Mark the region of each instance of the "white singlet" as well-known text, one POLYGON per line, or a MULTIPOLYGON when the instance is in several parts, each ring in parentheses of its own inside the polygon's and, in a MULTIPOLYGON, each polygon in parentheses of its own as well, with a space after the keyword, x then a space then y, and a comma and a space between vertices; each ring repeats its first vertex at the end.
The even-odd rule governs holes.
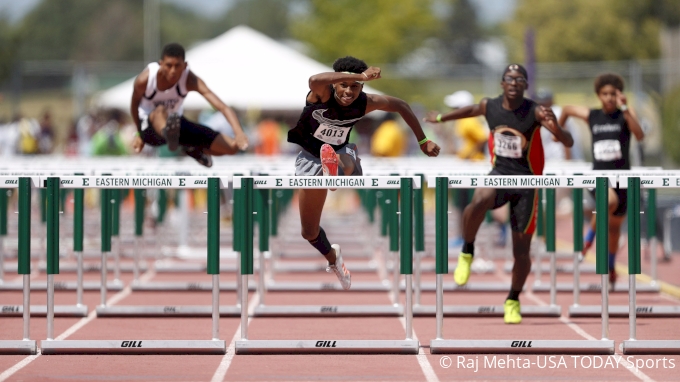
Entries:
POLYGON ((189 70, 188 66, 183 72, 175 85, 164 91, 157 90, 157 77, 160 66, 157 62, 152 62, 147 67, 149 73, 145 92, 138 108, 139 117, 142 121, 148 118, 149 114, 159 105, 164 105, 167 109, 169 114, 177 114, 181 116, 183 113, 183 102, 188 92, 186 85, 189 70))

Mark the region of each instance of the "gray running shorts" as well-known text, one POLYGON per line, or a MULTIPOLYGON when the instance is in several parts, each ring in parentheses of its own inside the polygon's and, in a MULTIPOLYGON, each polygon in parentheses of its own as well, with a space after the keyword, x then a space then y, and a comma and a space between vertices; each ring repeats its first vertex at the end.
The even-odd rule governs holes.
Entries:
MULTIPOLYGON (((295 166, 295 176, 318 176, 322 175, 322 169, 321 160, 304 149, 301 150, 296 159, 295 166)), ((355 165, 354 172, 350 175, 355 176, 361 176, 363 173, 360 163, 360 159, 357 155, 357 148, 355 144, 349 143, 336 152, 339 154, 347 154, 352 158, 355 165)), ((344 175, 344 173, 339 169, 339 175, 344 175)))

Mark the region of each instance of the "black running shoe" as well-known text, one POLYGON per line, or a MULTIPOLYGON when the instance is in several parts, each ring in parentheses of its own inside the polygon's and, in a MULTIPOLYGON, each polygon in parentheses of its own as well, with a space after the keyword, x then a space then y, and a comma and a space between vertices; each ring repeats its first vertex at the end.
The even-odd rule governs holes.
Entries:
POLYGON ((179 145, 180 127, 180 117, 176 114, 172 114, 168 116, 166 125, 162 132, 167 143, 169 151, 176 151, 179 145))
POLYGON ((193 158, 200 164, 206 167, 211 168, 213 163, 211 155, 204 153, 202 149, 193 147, 183 147, 183 151, 189 156, 193 158))

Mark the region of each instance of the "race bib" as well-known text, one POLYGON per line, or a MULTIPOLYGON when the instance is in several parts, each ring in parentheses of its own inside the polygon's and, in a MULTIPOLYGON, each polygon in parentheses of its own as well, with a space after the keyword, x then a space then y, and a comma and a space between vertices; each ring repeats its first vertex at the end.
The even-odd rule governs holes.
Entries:
POLYGON ((522 158, 522 142, 521 137, 513 135, 506 135, 499 133, 494 133, 494 151, 495 155, 510 158, 522 158))
POLYGON ((352 126, 331 126, 321 123, 312 136, 326 143, 334 145, 338 145, 344 143, 349 133, 352 126))
POLYGON ((594 143, 593 148, 593 155, 595 160, 600 161, 612 161, 617 160, 622 158, 622 153, 620 141, 616 140, 602 140, 594 143))

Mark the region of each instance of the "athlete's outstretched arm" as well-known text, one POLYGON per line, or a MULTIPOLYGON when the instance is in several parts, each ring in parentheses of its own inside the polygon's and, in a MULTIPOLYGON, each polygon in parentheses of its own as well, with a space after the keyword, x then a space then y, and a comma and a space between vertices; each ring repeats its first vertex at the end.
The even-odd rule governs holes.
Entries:
POLYGON ((331 94, 329 85, 344 82, 361 82, 375 80, 381 78, 381 70, 377 67, 370 67, 362 73, 358 74, 354 73, 334 72, 327 72, 316 74, 309 78, 309 87, 311 91, 306 100, 314 103, 327 101, 331 94))
POLYGON ((564 126, 566 122, 569 117, 574 117, 582 120, 588 123, 588 118, 590 113, 590 109, 586 107, 582 106, 576 106, 568 105, 563 108, 561 115, 558 122, 559 126, 564 126))
POLYGON ((131 101, 130 112, 138 132, 132 142, 133 150, 137 153, 141 152, 144 146, 144 142, 139 135, 141 132, 141 123, 139 116, 138 108, 146 89, 148 78, 148 69, 144 69, 135 79, 133 87, 133 93, 131 101))
POLYGON ((447 121, 452 120, 462 119, 472 117, 476 117, 481 115, 485 115, 486 111, 486 106, 488 99, 484 97, 479 104, 472 105, 456 109, 448 113, 442 114, 436 111, 431 111, 424 119, 425 122, 434 123, 438 123, 447 121))
POLYGON ((558 141, 562 142, 566 147, 572 147, 574 143, 573 138, 570 132, 561 128, 554 113, 551 108, 547 107, 539 106, 535 108, 535 115, 538 121, 545 127, 556 137, 558 141))
MULTIPOLYGON (((635 136, 638 141, 642 141, 645 135, 634 112, 631 108, 627 108, 623 113, 624 117, 631 131, 635 136)), ((617 89, 617 106, 627 105, 627 99, 625 95, 617 89)))
POLYGON ((216 95, 209 89, 202 79, 201 79, 190 71, 187 80, 187 91, 196 91, 200 93, 214 108, 222 113, 232 127, 235 135, 235 140, 237 145, 240 150, 245 151, 248 147, 248 141, 246 136, 235 113, 232 108, 228 106, 216 95))
POLYGON ((436 143, 426 139, 425 133, 423 131, 417 118, 408 104, 404 101, 395 97, 372 94, 367 94, 368 102, 367 101, 366 113, 376 110, 399 113, 404 120, 414 133, 418 142, 425 140, 420 146, 421 151, 429 156, 439 156, 440 148, 436 143))

